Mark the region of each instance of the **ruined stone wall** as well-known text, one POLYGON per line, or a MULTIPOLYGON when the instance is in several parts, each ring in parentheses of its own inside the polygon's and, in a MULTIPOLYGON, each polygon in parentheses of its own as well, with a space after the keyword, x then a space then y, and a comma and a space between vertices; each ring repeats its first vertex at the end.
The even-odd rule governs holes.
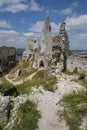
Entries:
POLYGON ((26 40, 28 41, 27 42, 26 47, 24 51, 22 56, 22 60, 28 60, 33 54, 34 56, 35 50, 36 49, 40 46, 39 45, 38 38, 30 38, 26 40))
POLYGON ((10 110, 11 100, 9 96, 7 96, 5 97, 0 95, 0 125, 8 124, 7 123, 9 118, 10 110))
POLYGON ((7 70, 11 67, 15 65, 17 60, 17 53, 15 48, 13 47, 8 47, 2 46, 4 47, 0 47, 0 72, 6 71, 7 70))
POLYGON ((45 67, 43 68, 47 69, 48 67, 49 61, 47 59, 45 54, 41 54, 40 52, 36 52, 35 54, 35 58, 33 66, 35 68, 45 67))
POLYGON ((36 50, 34 49, 38 48, 38 38, 29 38, 28 40, 27 38, 26 50, 32 50, 30 49, 36 50))
POLYGON ((75 56, 69 56, 67 60, 67 70, 73 72, 77 67, 78 72, 82 72, 87 73, 87 58, 82 58, 75 56))
POLYGON ((6 59, 10 56, 16 56, 16 49, 13 47, 8 47, 2 46, 4 47, 0 47, 0 59, 6 59))

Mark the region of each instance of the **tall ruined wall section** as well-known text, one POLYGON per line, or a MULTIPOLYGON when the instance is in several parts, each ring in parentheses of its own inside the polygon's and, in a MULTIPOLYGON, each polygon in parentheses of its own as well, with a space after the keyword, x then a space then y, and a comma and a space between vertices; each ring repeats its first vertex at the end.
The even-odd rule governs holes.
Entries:
POLYGON ((47 53, 48 54, 52 52, 52 42, 51 29, 50 20, 48 16, 45 18, 45 20, 42 31, 42 42, 41 49, 41 53, 47 53))
POLYGON ((65 23, 64 20, 61 24, 59 31, 59 35, 61 36, 62 48, 65 52, 67 56, 67 52, 69 51, 69 44, 68 37, 65 27, 65 23))
POLYGON ((83 58, 75 56, 69 56, 67 60, 67 70, 71 72, 72 72, 77 69, 78 72, 82 72, 87 73, 87 58, 83 58))

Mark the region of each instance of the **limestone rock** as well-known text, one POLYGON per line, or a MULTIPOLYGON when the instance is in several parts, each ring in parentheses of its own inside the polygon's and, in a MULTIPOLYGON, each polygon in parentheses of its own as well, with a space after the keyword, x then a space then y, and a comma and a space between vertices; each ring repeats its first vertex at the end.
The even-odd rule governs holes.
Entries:
POLYGON ((52 43, 51 30, 50 20, 48 16, 46 16, 43 26, 42 33, 42 42, 41 49, 41 53, 45 53, 49 54, 50 53, 51 55, 52 47, 52 43))
POLYGON ((26 47, 23 53, 22 59, 25 60, 27 60, 33 56, 36 50, 39 46, 38 43, 39 45, 38 38, 30 38, 26 40, 28 41, 27 42, 26 47))
POLYGON ((7 124, 9 117, 10 110, 11 104, 11 100, 9 96, 4 97, 0 95, 0 124, 2 125, 3 124, 7 124))

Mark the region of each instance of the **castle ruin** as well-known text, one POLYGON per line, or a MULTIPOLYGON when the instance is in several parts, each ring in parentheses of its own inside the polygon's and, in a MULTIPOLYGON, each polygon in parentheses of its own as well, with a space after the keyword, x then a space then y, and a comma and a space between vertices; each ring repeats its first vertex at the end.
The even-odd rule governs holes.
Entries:
MULTIPOLYGON (((51 31, 51 27, 50 20, 48 16, 46 16, 43 26, 42 33, 42 39, 41 48, 38 48, 40 47, 33 45, 35 44, 29 43, 32 45, 32 49, 33 51, 35 46, 36 47, 36 51, 34 51, 34 62, 33 67, 36 68, 45 67, 43 68, 47 69, 51 68, 49 69, 53 70, 51 69, 56 70, 57 68, 58 72, 62 71, 66 71, 67 69, 67 53, 69 49, 69 45, 68 36, 65 29, 65 23, 64 21, 62 22, 59 30, 59 34, 55 36, 52 36, 51 31)), ((23 56, 25 52, 29 55, 31 51, 27 49, 29 48, 28 47, 25 49, 29 51, 24 51, 23 56)))

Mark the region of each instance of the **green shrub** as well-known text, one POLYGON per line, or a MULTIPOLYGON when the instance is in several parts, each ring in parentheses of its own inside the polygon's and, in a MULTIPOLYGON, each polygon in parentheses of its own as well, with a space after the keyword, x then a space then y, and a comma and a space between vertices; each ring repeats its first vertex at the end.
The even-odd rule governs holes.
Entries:
POLYGON ((79 78, 77 79, 81 79, 80 80, 85 78, 85 73, 79 73, 79 78))
POLYGON ((9 83, 5 78, 1 78, 2 83, 0 85, 0 93, 2 93, 4 95, 6 91, 7 91, 12 88, 13 88, 13 84, 9 83))
POLYGON ((70 56, 74 54, 73 53, 70 49, 68 52, 69 57, 70 56))

